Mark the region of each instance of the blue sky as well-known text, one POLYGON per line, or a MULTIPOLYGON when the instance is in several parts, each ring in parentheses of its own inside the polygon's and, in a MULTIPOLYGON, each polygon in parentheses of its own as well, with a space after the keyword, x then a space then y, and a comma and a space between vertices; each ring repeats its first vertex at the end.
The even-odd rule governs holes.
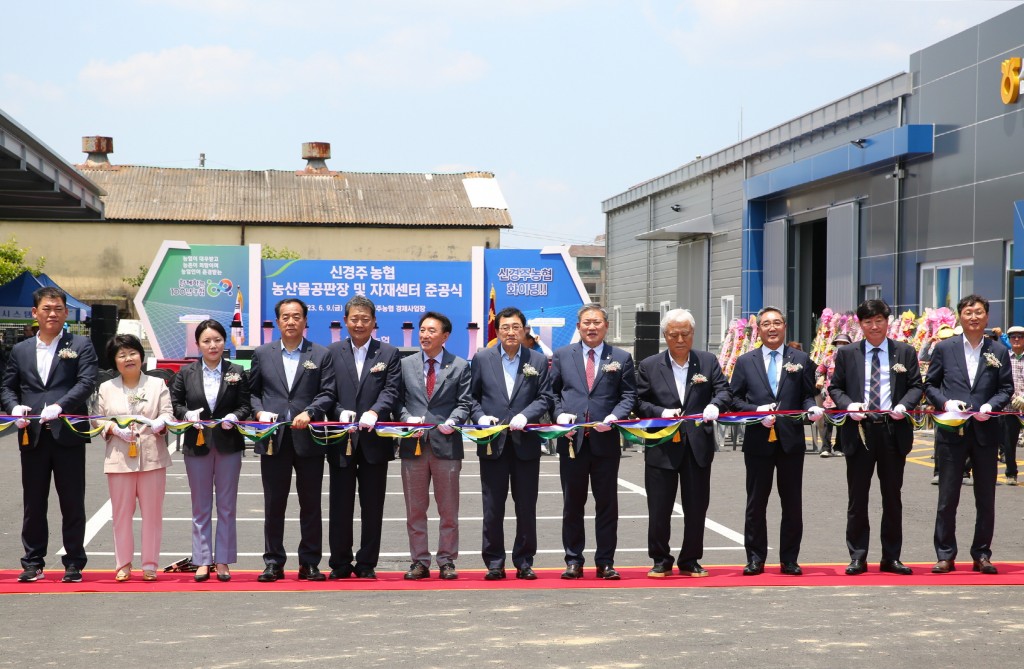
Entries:
POLYGON ((334 170, 400 172, 486 170, 497 174, 517 230, 503 235, 503 246, 523 248, 588 241, 605 229, 600 202, 634 185, 738 141, 742 108, 743 136, 752 135, 908 68, 909 54, 1022 3, 1008 0, 645 0, 519 0, 515 1, 407 0, 356 3, 345 0, 64 0, 45 3, 13 3, 3 9, 4 57, 0 63, 0 107, 72 163, 81 161, 81 136, 98 134, 115 137, 114 163, 183 167, 196 166, 202 151, 209 167, 237 169, 301 169, 301 142, 330 141, 334 170))

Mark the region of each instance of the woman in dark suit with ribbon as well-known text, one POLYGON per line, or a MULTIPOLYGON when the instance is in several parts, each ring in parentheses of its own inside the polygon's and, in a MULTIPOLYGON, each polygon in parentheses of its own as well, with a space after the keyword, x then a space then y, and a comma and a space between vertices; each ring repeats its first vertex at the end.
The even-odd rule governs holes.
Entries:
POLYGON ((250 394, 244 368, 223 358, 226 330, 217 320, 205 320, 196 327, 196 342, 202 354, 202 359, 184 368, 175 376, 170 390, 175 418, 190 421, 221 419, 220 427, 197 428, 185 431, 183 449, 185 465, 191 492, 193 518, 192 529, 192 562, 198 566, 194 580, 201 582, 209 579, 211 565, 216 565, 217 578, 222 581, 230 580, 229 565, 237 562, 236 501, 245 439, 234 427, 235 422, 246 420, 251 415, 250 394), (215 491, 216 493, 217 519, 216 543, 212 543, 212 511, 215 491))

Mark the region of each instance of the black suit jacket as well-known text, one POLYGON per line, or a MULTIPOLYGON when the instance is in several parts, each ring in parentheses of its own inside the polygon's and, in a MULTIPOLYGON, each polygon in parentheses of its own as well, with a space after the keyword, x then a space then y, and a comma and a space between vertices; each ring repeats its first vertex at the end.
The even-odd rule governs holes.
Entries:
MULTIPOLYGON (((374 339, 370 339, 361 377, 357 372, 351 340, 347 339, 328 346, 334 371, 336 403, 333 419, 344 409, 356 412, 356 421, 365 411, 374 411, 378 417, 378 422, 393 422, 396 403, 400 392, 401 376, 400 355, 398 349, 391 345, 374 339)), ((345 455, 347 448, 345 441, 333 442, 328 446, 327 457, 331 463, 343 467, 348 466, 357 449, 361 449, 366 462, 373 464, 385 463, 395 458, 395 439, 378 436, 375 431, 357 430, 349 433, 353 448, 351 457, 345 455)))
MULTIPOLYGON (((288 386, 282 358, 282 347, 280 339, 258 347, 254 352, 248 376, 252 407, 255 415, 262 411, 278 414, 278 421, 284 421, 288 415, 293 418, 305 411, 309 414, 312 422, 324 421, 328 411, 332 409, 335 403, 334 393, 335 383, 331 356, 325 347, 304 339, 300 348, 300 359, 292 386, 288 386)), ((324 454, 324 449, 313 441, 308 429, 292 430, 292 442, 297 455, 305 457, 324 454)), ((283 434, 282 430, 292 428, 281 427, 271 436, 277 454, 283 434)), ((256 443, 254 451, 265 456, 268 439, 256 443)))
MULTIPOLYGON (((856 343, 838 348, 835 357, 835 368, 829 388, 829 393, 838 410, 844 410, 852 403, 862 403, 866 401, 864 395, 865 377, 864 372, 868 345, 866 339, 856 343)), ((901 403, 907 410, 914 410, 923 396, 923 386, 916 351, 908 344, 888 339, 888 360, 881 363, 889 367, 889 383, 892 408, 901 403), (891 369, 897 364, 902 365, 905 371, 895 372, 891 369)), ((846 421, 842 427, 842 441, 844 453, 849 454, 864 447, 857 421, 851 420, 846 421)), ((908 419, 893 421, 897 446, 905 456, 912 450, 913 427, 908 419)))
MULTIPOLYGON (((537 424, 544 414, 550 412, 552 404, 551 387, 547 358, 543 353, 520 347, 520 358, 511 395, 507 391, 501 357, 502 353, 501 345, 481 350, 472 360, 470 390, 473 401, 470 416, 476 424, 485 415, 496 417, 501 424, 506 424, 517 414, 523 413, 530 424, 537 424), (530 365, 535 373, 527 377, 523 372, 525 365, 530 365)), ((490 443, 491 455, 487 455, 488 445, 477 445, 477 455, 483 459, 496 459, 500 457, 505 447, 510 441, 519 460, 533 460, 541 458, 541 438, 537 433, 507 430, 502 432, 490 443)))
MULTIPOLYGON (((248 383, 244 368, 225 359, 220 363, 221 381, 215 403, 215 409, 211 410, 206 397, 204 383, 203 361, 199 360, 181 369, 172 380, 170 392, 174 416, 181 421, 188 410, 201 409, 200 418, 205 420, 222 418, 232 413, 240 421, 248 420, 252 413, 248 383), (229 382, 224 379, 230 375, 238 375, 238 380, 229 382)), ((187 430, 183 436, 183 453, 187 455, 203 456, 208 455, 211 441, 220 453, 230 453, 244 450, 244 437, 235 429, 225 430, 216 425, 210 428, 204 428, 204 446, 196 446, 198 431, 193 429, 187 430)))
MULTIPOLYGON (((585 366, 582 343, 578 342, 561 348, 554 352, 552 360, 552 389, 554 401, 553 418, 557 420, 558 415, 564 413, 575 415, 577 423, 601 421, 611 413, 619 420, 627 419, 636 405, 636 372, 632 356, 621 348, 614 347, 605 342, 600 357, 597 361, 593 388, 587 389, 585 366), (607 370, 608 366, 617 367, 613 370, 607 370)), ((589 445, 594 455, 605 457, 621 455, 620 438, 617 429, 604 432, 589 429, 589 445)), ((563 437, 558 439, 557 451, 563 455, 568 454, 569 440, 563 437)), ((581 448, 585 430, 576 430, 573 439, 577 452, 581 448)))
MULTIPOLYGON (((758 406, 776 404, 779 411, 806 411, 815 405, 814 366, 807 353, 783 345, 780 377, 777 396, 772 394, 766 371, 762 348, 757 348, 739 357, 736 362, 731 382, 734 409, 740 412, 755 412, 758 406), (786 365, 791 365, 792 371, 787 371, 786 365)), ((778 442, 769 442, 770 429, 758 422, 745 427, 743 451, 761 455, 770 455, 778 444, 787 454, 805 450, 803 423, 784 417, 779 417, 774 425, 778 442)))
MULTIPOLYGON (((708 405, 713 404, 721 411, 727 411, 730 405, 731 397, 728 383, 715 356, 709 352, 690 350, 685 405, 680 402, 668 351, 648 357, 639 364, 638 387, 638 416, 644 418, 660 418, 665 409, 681 409, 684 415, 700 414, 708 405), (699 373, 708 380, 702 383, 693 383, 693 379, 699 373)), ((714 423, 702 423, 699 427, 695 422, 687 421, 681 425, 682 436, 689 445, 699 466, 708 467, 713 461, 715 450, 714 423)), ((680 468, 684 453, 681 443, 671 441, 645 449, 645 464, 655 467, 674 470, 680 468)))
MULTIPOLYGON (((46 380, 41 379, 37 370, 35 336, 14 345, 5 370, 0 397, 5 413, 10 415, 15 405, 31 406, 30 414, 38 415, 46 405, 58 404, 65 415, 89 415, 87 403, 96 387, 97 373, 97 356, 89 338, 64 332, 61 336, 46 380)), ((50 430, 55 442, 65 445, 79 445, 91 440, 71 430, 61 421, 50 421, 50 430)), ((21 449, 35 448, 42 428, 40 421, 33 419, 25 430, 19 430, 18 444, 21 449), (28 431, 28 446, 21 446, 23 434, 28 431)))
MULTIPOLYGON (((994 411, 1001 411, 1009 401, 1014 389, 1008 349, 1002 344, 987 338, 983 341, 980 361, 973 385, 969 380, 962 334, 942 341, 935 346, 925 379, 925 393, 929 402, 939 411, 943 411, 946 402, 951 399, 962 401, 976 411, 984 404, 990 404, 994 411), (988 354, 997 362, 997 366, 988 363, 988 354)), ((973 430, 979 445, 996 446, 1001 442, 1001 429, 999 420, 978 421, 971 418, 963 428, 973 430)), ((957 432, 936 429, 935 440, 952 444, 961 439, 957 432)))

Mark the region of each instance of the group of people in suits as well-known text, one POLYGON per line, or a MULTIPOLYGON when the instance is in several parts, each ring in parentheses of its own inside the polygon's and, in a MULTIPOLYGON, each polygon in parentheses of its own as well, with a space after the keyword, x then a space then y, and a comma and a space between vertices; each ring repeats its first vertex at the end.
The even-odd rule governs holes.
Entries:
MULTIPOLYGON (((696 323, 687 309, 670 310, 660 324, 668 349, 635 364, 629 353, 605 342, 609 317, 599 304, 586 304, 577 313, 578 342, 556 349, 551 359, 525 346, 526 316, 513 306, 495 314, 497 345, 479 352, 471 364, 444 348, 453 327, 444 313, 426 312, 419 320, 419 351, 403 358, 396 347, 372 338, 377 307, 365 296, 356 296, 343 309, 348 338, 325 347, 305 339, 307 305, 292 297, 274 305, 280 338, 255 350, 249 372, 223 358, 226 332, 218 321, 207 320, 195 329, 201 359, 181 370, 169 388, 142 375, 143 349, 136 338, 119 334, 107 347, 119 375, 100 386, 100 414, 141 416, 146 422, 100 424, 114 515, 116 580, 130 579, 134 549, 131 520, 138 501, 143 511, 143 579, 155 579, 167 455, 158 438, 172 418, 197 423, 184 434, 184 459, 192 496, 194 578, 228 580, 237 555, 235 509, 243 439, 233 426, 244 420, 286 424, 256 442, 264 495, 264 569, 257 580, 270 583, 285 577, 284 520, 294 472, 299 509, 298 579, 376 578, 389 461, 400 457, 411 563, 404 576, 408 581, 429 578, 434 563, 441 579, 458 579, 460 474, 465 451, 458 424, 509 426, 477 444, 483 509, 482 557, 488 580, 506 579, 505 511, 510 491, 516 520, 511 555, 516 578, 534 580, 541 435, 523 428, 554 415, 557 425, 578 426, 557 440, 563 507, 564 580, 584 577, 586 537, 584 511, 590 492, 595 498, 595 577, 615 581, 620 438, 613 424, 632 416, 667 419, 687 417, 673 438, 645 448, 645 485, 649 510, 648 544, 652 579, 673 573, 702 578, 703 537, 715 450, 713 426, 723 411, 751 412, 762 417, 746 426, 743 445, 746 479, 744 576, 761 574, 768 556, 766 509, 776 479, 782 508, 779 558, 782 574, 799 575, 805 442, 802 415, 819 422, 824 411, 815 404, 814 368, 807 354, 786 345, 786 317, 780 309, 766 306, 756 317, 762 346, 738 358, 732 379, 727 381, 714 354, 692 348, 696 323), (330 478, 329 575, 319 571, 323 551, 321 499, 325 461, 330 478), (311 423, 336 421, 357 427, 324 448, 307 430, 311 423), (437 426, 396 440, 374 431, 384 421, 437 426), (676 556, 670 546, 671 518, 678 493, 685 516, 682 545, 676 556), (427 520, 431 486, 441 522, 435 555, 429 551, 427 520), (353 532, 357 491, 361 520, 358 545, 353 532)), ((938 574, 956 569, 955 519, 964 464, 969 456, 975 467, 977 519, 971 551, 974 570, 995 574, 991 553, 999 428, 989 417, 1008 403, 1013 391, 1007 347, 984 337, 989 302, 973 294, 957 305, 964 334, 937 344, 923 383, 913 348, 886 337, 890 308, 880 300, 867 300, 856 309, 865 339, 839 349, 829 393, 848 420, 842 427, 847 452, 849 576, 867 572, 869 489, 876 470, 883 500, 880 571, 906 575, 913 572, 901 562, 903 472, 913 436, 908 414, 924 397, 940 411, 969 413, 963 426, 935 434, 940 486, 934 538, 938 574)), ((39 333, 14 347, 0 389, 3 410, 17 419, 23 474, 24 514, 21 582, 41 579, 48 538, 46 515, 51 476, 62 506, 65 582, 79 582, 85 563, 85 435, 56 420, 61 415, 83 415, 96 381, 96 355, 88 339, 63 332, 67 298, 59 289, 41 288, 33 298, 39 333)))

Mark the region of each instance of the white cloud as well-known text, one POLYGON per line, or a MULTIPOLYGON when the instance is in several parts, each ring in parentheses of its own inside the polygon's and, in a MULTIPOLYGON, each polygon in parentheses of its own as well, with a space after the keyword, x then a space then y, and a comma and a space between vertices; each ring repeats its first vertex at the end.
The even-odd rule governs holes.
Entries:
POLYGON ((5 73, 0 76, 0 98, 4 103, 6 112, 17 117, 32 107, 40 105, 52 105, 63 102, 66 98, 65 91, 59 86, 50 82, 33 80, 14 73, 5 73))
POLYGON ((367 47, 348 52, 344 57, 345 70, 353 78, 361 82, 384 88, 399 87, 430 88, 467 83, 481 78, 488 69, 487 61, 471 52, 456 49, 446 46, 451 31, 438 23, 404 28, 391 32, 367 47))

